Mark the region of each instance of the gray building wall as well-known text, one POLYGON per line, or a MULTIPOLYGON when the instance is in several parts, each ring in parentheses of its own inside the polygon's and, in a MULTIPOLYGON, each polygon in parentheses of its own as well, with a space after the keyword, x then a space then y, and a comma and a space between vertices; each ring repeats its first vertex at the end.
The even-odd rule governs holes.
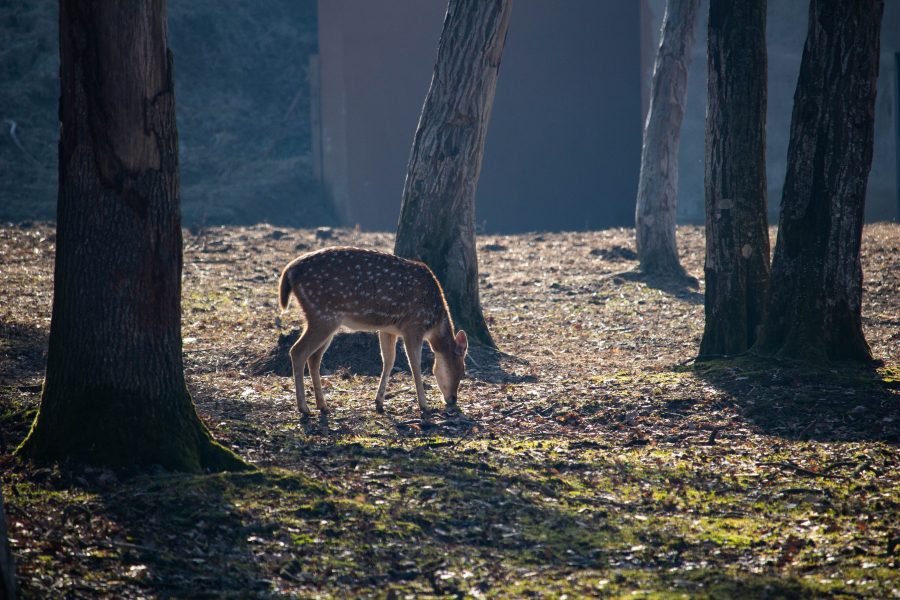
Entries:
MULTIPOLYGON (((794 93, 807 31, 808 2, 797 0, 769 0, 767 29, 768 63, 767 158, 768 196, 770 219, 777 222, 785 171, 794 93)), ((898 188, 898 151, 900 144, 898 129, 898 66, 895 57, 900 51, 900 2, 887 1, 882 30, 882 49, 876 106, 876 136, 873 162, 868 187, 866 211, 866 221, 900 220, 900 192, 898 188)), ((679 220, 683 222, 702 222, 704 218, 703 162, 707 74, 706 54, 708 2, 704 1, 701 7, 688 83, 688 95, 679 156, 679 220)), ((656 48, 666 0, 646 0, 651 24, 652 48, 656 48)))
MULTIPOLYGON (((632 224, 640 159, 641 130, 640 3, 610 0, 515 0, 499 77, 476 198, 476 220, 482 231, 503 233, 536 230, 580 230, 632 224)), ((429 87, 447 0, 318 0, 319 50, 319 78, 321 105, 321 176, 344 221, 368 229, 395 230, 407 164, 419 115, 429 87)))

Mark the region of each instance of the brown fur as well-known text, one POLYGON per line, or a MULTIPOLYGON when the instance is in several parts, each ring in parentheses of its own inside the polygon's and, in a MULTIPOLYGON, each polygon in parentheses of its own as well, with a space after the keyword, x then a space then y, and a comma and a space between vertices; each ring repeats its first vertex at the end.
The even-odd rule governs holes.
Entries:
POLYGON ((387 253, 348 247, 330 247, 300 256, 283 269, 279 285, 279 305, 285 310, 293 294, 306 318, 306 326, 301 337, 291 350, 299 410, 308 415, 303 388, 303 365, 308 362, 318 409, 327 412, 322 394, 318 369, 323 355, 334 333, 341 327, 378 332, 383 360, 383 372, 376 399, 376 408, 382 411, 384 391, 394 362, 397 336, 402 337, 416 382, 419 404, 423 411, 427 410, 420 370, 422 340, 428 341, 435 353, 435 373, 446 403, 454 404, 460 379, 463 375, 467 341, 464 332, 454 333, 453 325, 440 284, 429 268, 422 263, 403 259, 387 253))

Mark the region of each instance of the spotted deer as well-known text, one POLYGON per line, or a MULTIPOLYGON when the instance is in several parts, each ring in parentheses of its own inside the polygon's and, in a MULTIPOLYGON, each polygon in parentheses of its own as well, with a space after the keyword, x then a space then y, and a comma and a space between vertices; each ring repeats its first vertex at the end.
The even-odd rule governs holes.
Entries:
POLYGON ((298 406, 301 415, 310 416, 304 393, 304 365, 308 364, 318 410, 325 415, 328 411, 323 394, 319 370, 322 358, 335 334, 341 327, 357 331, 377 331, 383 363, 381 378, 375 399, 376 411, 383 412, 384 394, 395 359, 397 338, 401 336, 415 383, 419 407, 426 414, 428 409, 421 373, 421 355, 423 339, 429 343, 435 355, 433 371, 446 405, 455 405, 460 381, 464 374, 468 341, 464 330, 456 332, 440 284, 431 270, 423 263, 404 259, 387 253, 350 247, 330 247, 302 255, 288 264, 281 273, 279 305, 285 311, 292 295, 296 298, 305 317, 305 329, 290 351, 298 406))

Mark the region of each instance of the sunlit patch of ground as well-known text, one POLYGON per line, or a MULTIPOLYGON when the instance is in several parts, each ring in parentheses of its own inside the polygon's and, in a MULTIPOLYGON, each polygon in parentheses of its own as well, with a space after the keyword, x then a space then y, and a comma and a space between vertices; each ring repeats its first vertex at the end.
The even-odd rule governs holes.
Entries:
MULTIPOLYGON (((188 382, 199 411, 217 437, 262 469, 257 473, 189 476, 159 472, 122 473, 78 468, 33 468, 10 457, 38 407, 52 291, 53 229, 42 226, 0 228, 0 428, 4 493, 21 583, 25 597, 90 596, 376 596, 571 597, 641 593, 661 597, 890 597, 899 595, 900 514, 900 391, 900 225, 871 225, 864 236, 865 330, 881 368, 764 363, 749 359, 692 364, 702 330, 702 290, 636 276, 631 230, 485 237, 479 240, 483 303, 502 354, 476 349, 461 394, 461 411, 444 411, 435 385, 428 389, 435 417, 421 420, 408 373, 395 372, 383 416, 373 412, 377 376, 354 372, 364 345, 346 345, 326 360, 325 391, 334 413, 326 420, 299 421, 291 379, 259 368, 277 351, 278 338, 299 326, 296 310, 279 315, 276 286, 278 271, 292 256, 326 242, 390 249, 391 235, 340 231, 323 243, 310 231, 259 227, 212 229, 186 236, 183 325, 188 382)), ((689 226, 678 231, 683 262, 691 274, 702 279, 703 230, 689 226)))

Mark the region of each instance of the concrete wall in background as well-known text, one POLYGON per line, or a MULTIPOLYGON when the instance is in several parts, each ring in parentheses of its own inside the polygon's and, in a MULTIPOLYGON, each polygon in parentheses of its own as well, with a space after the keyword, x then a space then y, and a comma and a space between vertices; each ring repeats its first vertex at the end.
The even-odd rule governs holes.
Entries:
MULTIPOLYGON (((597 228, 632 224, 639 164, 641 128, 640 3, 615 0, 516 0, 504 53, 476 202, 477 220, 485 231, 500 232, 597 228)), ((407 163, 419 114, 429 85, 447 0, 392 0, 388 2, 345 0, 318 0, 323 179, 345 219, 366 229, 395 230, 407 163)))
POLYGON ((343 220, 349 225, 358 224, 367 229, 395 230, 398 217, 402 190, 413 136, 432 73, 446 2, 433 0, 394 0, 388 1, 318 0, 322 142, 322 173, 324 182, 343 220))
POLYGON ((476 216, 488 232, 597 229, 614 226, 633 226, 641 147, 640 2, 613 0, 515 0, 486 147, 483 169, 476 200, 476 216))
MULTIPOLYGON (((785 171, 793 100, 807 30, 808 2, 796 0, 769 0, 767 29, 768 62, 767 161, 768 197, 770 220, 777 222, 785 171)), ((882 52, 876 104, 876 137, 873 163, 868 188, 866 211, 867 221, 900 220, 900 192, 898 188, 898 149, 900 145, 900 128, 897 124, 899 104, 897 81, 899 69, 894 53, 900 52, 900 2, 886 3, 882 33, 882 52)), ((706 54, 708 2, 702 2, 688 84, 688 96, 679 157, 679 220, 683 222, 702 222, 704 218, 703 166, 707 70, 706 54)), ((657 45, 666 0, 646 0, 652 24, 653 48, 657 45)))

